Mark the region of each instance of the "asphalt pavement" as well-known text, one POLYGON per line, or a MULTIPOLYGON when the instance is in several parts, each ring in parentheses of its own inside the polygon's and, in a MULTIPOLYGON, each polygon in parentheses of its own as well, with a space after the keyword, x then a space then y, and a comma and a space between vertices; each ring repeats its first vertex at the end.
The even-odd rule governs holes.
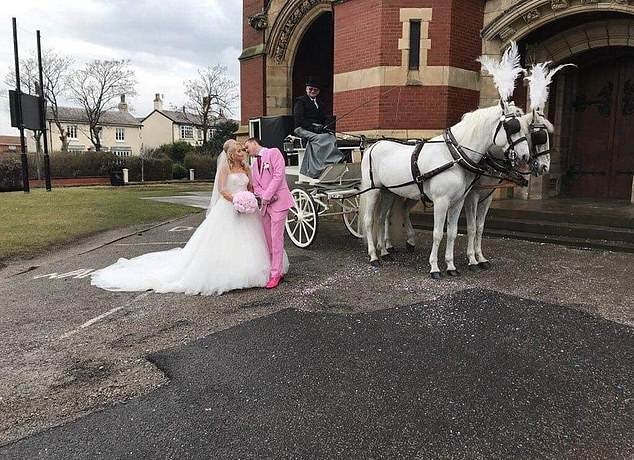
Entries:
POLYGON ((377 271, 369 266, 362 243, 349 236, 340 220, 323 220, 315 243, 308 251, 287 246, 292 268, 285 282, 276 290, 253 289, 212 297, 171 294, 106 292, 90 286, 89 273, 122 258, 183 245, 204 216, 197 214, 160 225, 109 232, 0 270, 0 447, 0 458, 201 458, 400 458, 632 458, 632 336, 634 313, 631 270, 634 254, 589 251, 507 239, 484 239, 483 246, 494 268, 478 274, 466 271, 464 236, 457 238, 456 259, 462 277, 432 281, 427 274, 431 234, 418 232, 418 253, 399 252, 377 271))
POLYGON ((288 309, 203 338, 193 343, 150 355, 149 359, 168 376, 170 382, 147 396, 86 416, 73 423, 41 433, 0 450, 2 458, 55 459, 139 459, 143 458, 284 459, 631 459, 634 455, 634 333, 631 329, 576 310, 473 288, 424 304, 354 315, 314 313, 288 309))

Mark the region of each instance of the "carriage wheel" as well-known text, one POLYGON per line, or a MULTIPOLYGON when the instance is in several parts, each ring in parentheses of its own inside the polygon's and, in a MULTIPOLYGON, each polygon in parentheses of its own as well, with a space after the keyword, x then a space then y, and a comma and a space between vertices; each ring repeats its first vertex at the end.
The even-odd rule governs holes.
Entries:
POLYGON ((342 201, 343 214, 342 215, 345 226, 352 235, 357 238, 362 238, 362 225, 359 213, 359 195, 351 198, 344 198, 342 201))
POLYGON ((318 219, 317 206, 312 197, 302 189, 294 189, 291 193, 295 202, 295 206, 291 207, 285 223, 287 234, 295 246, 302 248, 307 248, 314 242, 318 227, 318 219))

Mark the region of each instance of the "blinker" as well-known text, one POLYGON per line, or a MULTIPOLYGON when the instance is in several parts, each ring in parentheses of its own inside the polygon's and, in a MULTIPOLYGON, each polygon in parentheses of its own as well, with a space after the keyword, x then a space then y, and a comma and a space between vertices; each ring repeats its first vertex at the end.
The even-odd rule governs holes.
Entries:
POLYGON ((533 131, 531 134, 531 140, 533 145, 543 145, 547 143, 548 141, 548 134, 546 130, 544 129, 539 129, 541 130, 533 131))
POLYGON ((512 135, 517 133, 521 131, 521 126, 520 121, 516 118, 511 118, 503 122, 503 125, 507 135, 512 135))

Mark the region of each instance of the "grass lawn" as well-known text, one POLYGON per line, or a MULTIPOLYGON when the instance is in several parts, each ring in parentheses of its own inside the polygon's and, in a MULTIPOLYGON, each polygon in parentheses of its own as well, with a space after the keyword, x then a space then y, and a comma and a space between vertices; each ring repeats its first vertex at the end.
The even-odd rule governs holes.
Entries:
POLYGON ((180 217, 193 212, 201 212, 201 209, 140 199, 141 197, 178 195, 190 191, 210 191, 211 184, 161 184, 155 185, 117 187, 90 187, 54 188, 52 192, 47 192, 42 189, 33 189, 30 194, 19 192, 0 193, 0 261, 12 258, 29 258, 47 248, 106 230, 180 217))

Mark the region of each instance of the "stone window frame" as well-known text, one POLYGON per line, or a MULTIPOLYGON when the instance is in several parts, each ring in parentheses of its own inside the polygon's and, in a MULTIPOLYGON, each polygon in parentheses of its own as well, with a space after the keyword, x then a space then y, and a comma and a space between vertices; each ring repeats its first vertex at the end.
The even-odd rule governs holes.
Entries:
POLYGON ((401 68, 407 71, 407 80, 421 80, 421 71, 428 66, 427 60, 428 52, 431 48, 431 40, 429 37, 429 25, 432 19, 432 8, 400 8, 399 12, 402 29, 402 34, 398 41, 398 49, 402 51, 401 64, 401 68), (420 35, 419 64, 418 69, 409 69, 410 38, 410 23, 413 21, 420 21, 420 35))

